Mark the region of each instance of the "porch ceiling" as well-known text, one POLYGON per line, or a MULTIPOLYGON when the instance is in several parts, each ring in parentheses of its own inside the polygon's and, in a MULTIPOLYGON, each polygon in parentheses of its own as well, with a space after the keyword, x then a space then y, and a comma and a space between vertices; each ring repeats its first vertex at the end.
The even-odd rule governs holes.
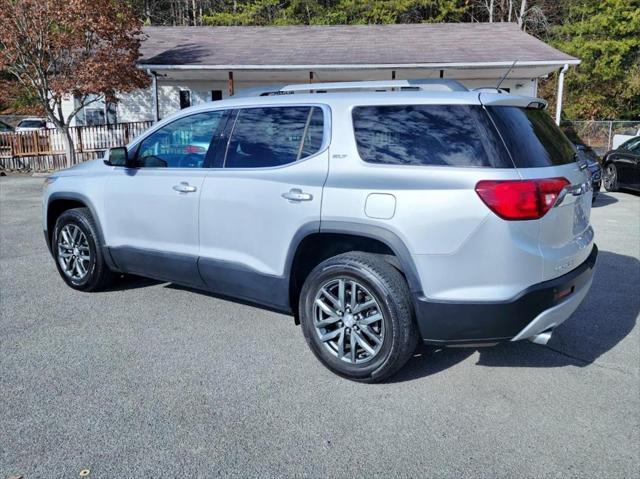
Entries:
MULTIPOLYGON (((241 82, 305 82, 309 80, 309 71, 314 71, 314 81, 350 81, 364 79, 376 80, 381 79, 390 79, 392 70, 396 70, 396 79, 411 79, 438 78, 442 69, 445 78, 456 79, 484 79, 491 80, 502 77, 507 71, 511 64, 497 68, 482 67, 448 68, 440 66, 431 67, 409 68, 401 66, 392 66, 383 68, 331 69, 324 68, 302 69, 238 69, 228 70, 184 67, 180 69, 152 68, 158 75, 160 83, 185 80, 194 81, 226 81, 228 77, 228 71, 234 71, 234 81, 241 82)), ((541 77, 558 70, 562 65, 517 66, 511 70, 507 77, 513 79, 528 79, 541 77)))

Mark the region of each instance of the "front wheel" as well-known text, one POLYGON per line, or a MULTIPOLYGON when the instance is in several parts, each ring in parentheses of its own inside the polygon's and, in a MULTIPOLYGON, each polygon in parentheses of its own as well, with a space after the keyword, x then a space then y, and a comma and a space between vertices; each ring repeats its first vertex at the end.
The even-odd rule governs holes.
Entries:
POLYGON ((605 189, 610 192, 614 192, 618 191, 618 180, 617 169, 614 163, 610 163, 605 166, 603 173, 603 184, 605 189))
POLYGON ((98 231, 90 211, 86 208, 78 208, 65 211, 60 215, 55 224, 52 241, 52 249, 59 273, 65 282, 72 288, 83 291, 98 291, 105 288, 112 280, 114 276, 105 263, 99 240, 98 231))
POLYGON ((377 382, 389 377, 404 365, 414 352, 419 337, 413 317, 410 294, 406 281, 399 271, 378 255, 358 252, 352 252, 333 257, 319 264, 308 276, 301 291, 299 308, 304 336, 314 354, 327 368, 346 378, 363 382, 377 382))

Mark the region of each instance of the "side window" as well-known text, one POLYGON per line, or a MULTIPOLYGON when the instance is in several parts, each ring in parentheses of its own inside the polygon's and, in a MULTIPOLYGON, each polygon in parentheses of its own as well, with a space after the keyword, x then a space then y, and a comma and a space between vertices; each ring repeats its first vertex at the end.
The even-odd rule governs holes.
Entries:
POLYGON ((359 154, 365 162, 382 164, 419 166, 430 165, 465 167, 509 167, 513 166, 501 140, 481 106, 470 105, 391 105, 387 106, 365 106, 355 107, 352 114, 355 137, 359 154))
POLYGON ((223 110, 208 112, 203 112, 179 119, 161 128, 150 135, 140 143, 136 159, 136 167, 202 168, 213 136, 224 114, 223 110))
POLYGON ((280 166, 288 164, 315 153, 319 150, 322 144, 323 126, 323 116, 322 109, 318 107, 264 107, 260 108, 247 108, 239 110, 230 136, 224 164, 225 168, 248 168, 280 166))

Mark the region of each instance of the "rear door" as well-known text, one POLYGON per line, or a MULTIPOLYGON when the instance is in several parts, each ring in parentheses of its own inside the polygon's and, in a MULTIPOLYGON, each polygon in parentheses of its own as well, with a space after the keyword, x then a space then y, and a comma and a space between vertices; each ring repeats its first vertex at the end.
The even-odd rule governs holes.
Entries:
POLYGON ((524 179, 549 178, 565 178, 569 182, 556 204, 539 221, 539 247, 544 259, 542 281, 552 279, 568 272, 583 263, 591 252, 594 234, 590 222, 592 191, 585 162, 576 162, 577 156, 571 143, 555 124, 547 112, 541 109, 510 106, 487 106, 488 110, 506 144, 520 175, 524 179))
POLYGON ((328 171, 329 107, 305 105, 283 106, 250 107, 236 110, 229 119, 225 133, 226 146, 216 150, 215 168, 211 169, 204 181, 200 206, 200 251, 199 270, 208 287, 214 291, 284 309, 288 308, 289 304, 286 266, 292 244, 305 232, 318 231, 323 187, 328 171))

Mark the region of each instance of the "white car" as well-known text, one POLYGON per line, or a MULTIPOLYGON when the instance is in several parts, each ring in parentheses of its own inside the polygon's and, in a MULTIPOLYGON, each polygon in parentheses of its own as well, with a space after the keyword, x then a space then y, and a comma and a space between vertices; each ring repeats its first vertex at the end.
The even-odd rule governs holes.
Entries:
POLYGON ((21 120, 15 128, 15 132, 18 133, 36 131, 42 131, 46 130, 52 126, 47 120, 42 118, 33 117, 21 120))
POLYGON ((590 218, 592 192, 586 164, 578 163, 574 147, 549 117, 543 100, 500 93, 471 91, 455 81, 440 80, 291 85, 271 95, 228 99, 191 107, 159 122, 125 148, 112 149, 104 161, 89 162, 49 177, 43 199, 45 236, 62 279, 76 290, 95 291, 105 287, 115 273, 132 273, 208 291, 293 315, 314 354, 331 370, 355 381, 375 382, 391 376, 411 357, 418 341, 438 345, 475 347, 526 339, 545 344, 553 330, 576 310, 591 286, 597 254, 590 218))

